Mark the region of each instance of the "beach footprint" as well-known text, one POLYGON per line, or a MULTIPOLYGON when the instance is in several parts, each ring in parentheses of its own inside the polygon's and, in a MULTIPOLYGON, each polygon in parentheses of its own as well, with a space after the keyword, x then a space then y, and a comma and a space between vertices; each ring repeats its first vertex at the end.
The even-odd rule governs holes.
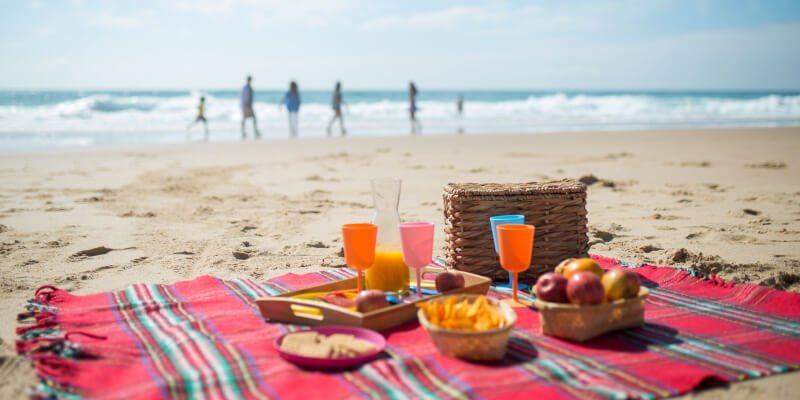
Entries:
POLYGON ((769 161, 765 162, 752 164, 746 164, 745 167, 752 169, 761 169, 774 170, 787 169, 787 164, 782 161, 769 161))
POLYGON ((704 160, 700 160, 702 161, 685 161, 680 163, 681 168, 682 167, 688 167, 707 168, 713 166, 712 162, 704 160))
POLYGON ((110 248, 103 246, 96 247, 79 251, 71 255, 69 258, 70 261, 80 261, 85 259, 102 255, 106 254, 113 251, 117 251, 130 250, 135 249, 135 247, 119 248, 121 249, 110 248))

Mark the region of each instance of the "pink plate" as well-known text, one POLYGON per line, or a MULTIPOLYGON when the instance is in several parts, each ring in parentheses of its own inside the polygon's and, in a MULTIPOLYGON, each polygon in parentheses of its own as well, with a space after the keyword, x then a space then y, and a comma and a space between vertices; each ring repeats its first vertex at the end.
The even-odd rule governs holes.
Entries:
POLYGON ((323 327, 313 327, 303 331, 314 331, 326 336, 339 333, 352 335, 357 338, 367 341, 373 344, 376 349, 372 352, 355 357, 349 358, 326 358, 308 357, 285 352, 279 348, 283 339, 288 333, 280 336, 275 342, 276 347, 281 357, 290 362, 303 367, 315 369, 347 369, 359 366, 373 359, 381 353, 386 348, 386 340, 381 334, 375 331, 363 328, 344 326, 325 326, 323 327))

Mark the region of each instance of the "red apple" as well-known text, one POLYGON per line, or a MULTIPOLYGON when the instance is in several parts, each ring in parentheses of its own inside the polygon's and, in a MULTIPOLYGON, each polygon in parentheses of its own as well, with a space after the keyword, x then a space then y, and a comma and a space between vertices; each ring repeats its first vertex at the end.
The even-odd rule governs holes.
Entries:
POLYGON ((583 305, 594 305, 602 303, 605 298, 605 291, 602 283, 600 279, 594 272, 584 271, 574 273, 567 283, 567 296, 572 304, 583 305))
POLYGON ((629 269, 621 268, 615 268, 606 272, 602 279, 602 283, 604 287, 607 299, 610 301, 627 298, 631 298, 638 295, 640 288, 640 282, 637 274, 629 269))
POLYGON ((569 301, 567 294, 567 286, 568 280, 563 276, 556 273, 550 272, 544 274, 539 277, 534 288, 537 298, 543 301, 558 303, 568 303, 569 301))
POLYGON ((448 271, 440 273, 436 276, 435 283, 436 289, 439 293, 443 293, 449 291, 462 288, 465 286, 465 281, 463 275, 453 272, 448 271))

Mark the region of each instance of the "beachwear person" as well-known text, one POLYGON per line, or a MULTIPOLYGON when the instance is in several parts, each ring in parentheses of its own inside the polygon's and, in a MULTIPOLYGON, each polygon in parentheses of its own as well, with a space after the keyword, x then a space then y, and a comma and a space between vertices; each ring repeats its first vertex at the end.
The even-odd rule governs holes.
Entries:
POLYGON ((187 131, 187 140, 190 140, 190 128, 198 122, 202 122, 204 125, 205 141, 208 141, 209 135, 208 124, 206 119, 204 115, 205 105, 205 97, 200 97, 199 103, 197 107, 197 115, 195 120, 188 125, 186 129, 187 131))
POLYGON ((463 134, 464 132, 462 121, 463 112, 464 100, 463 95, 459 93, 457 100, 456 105, 458 116, 458 122, 457 133, 459 134, 463 134))
POLYGON ((286 93, 281 103, 285 105, 288 112, 289 122, 290 138, 296 138, 298 135, 298 114, 301 102, 298 86, 295 81, 291 81, 289 89, 286 93))
POLYGON ((341 91, 341 83, 337 81, 335 87, 331 102, 331 106, 334 112, 334 114, 329 123, 327 127, 327 136, 331 136, 331 129, 335 121, 338 119, 340 124, 341 136, 346 136, 346 130, 344 126, 342 111, 342 106, 344 103, 341 91))
POLYGON ((418 109, 416 103, 416 99, 418 91, 414 83, 409 81, 409 112, 411 124, 411 131, 412 135, 421 133, 421 125, 416 118, 416 113, 418 109))
POLYGON ((257 127, 257 120, 253 109, 254 93, 251 85, 252 77, 247 75, 247 84, 242 88, 241 95, 241 103, 242 115, 241 126, 242 140, 246 139, 245 121, 251 117, 253 121, 254 137, 256 138, 260 138, 260 133, 257 127))

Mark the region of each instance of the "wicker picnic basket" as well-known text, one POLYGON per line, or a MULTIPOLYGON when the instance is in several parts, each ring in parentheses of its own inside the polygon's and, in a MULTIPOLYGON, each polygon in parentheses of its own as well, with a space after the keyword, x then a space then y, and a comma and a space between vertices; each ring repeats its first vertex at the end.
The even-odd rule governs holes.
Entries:
POLYGON ((510 184, 449 183, 444 186, 445 248, 447 265, 453 268, 489 277, 498 280, 505 279, 508 275, 501 267, 495 252, 489 218, 496 215, 521 214, 525 216, 525 222, 536 227, 532 264, 530 268, 519 275, 521 279, 534 280, 544 272, 552 271, 559 262, 566 258, 586 256, 588 248, 586 198, 586 187, 583 183, 566 179, 557 181, 510 184))

